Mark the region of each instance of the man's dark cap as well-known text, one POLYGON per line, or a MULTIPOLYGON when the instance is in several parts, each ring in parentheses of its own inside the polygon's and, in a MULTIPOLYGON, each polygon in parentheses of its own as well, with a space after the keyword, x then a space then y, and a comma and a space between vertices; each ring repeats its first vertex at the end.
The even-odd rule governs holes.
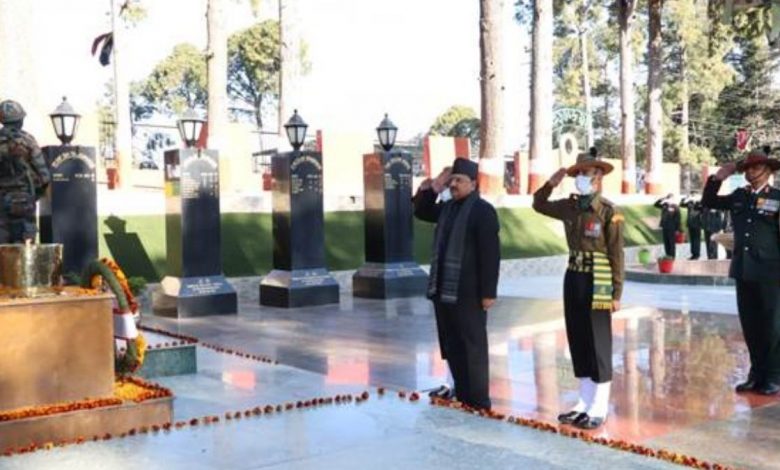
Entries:
POLYGON ((477 163, 476 163, 464 158, 456 158, 452 166, 451 174, 460 174, 468 176, 471 180, 475 181, 478 176, 478 167, 477 163))

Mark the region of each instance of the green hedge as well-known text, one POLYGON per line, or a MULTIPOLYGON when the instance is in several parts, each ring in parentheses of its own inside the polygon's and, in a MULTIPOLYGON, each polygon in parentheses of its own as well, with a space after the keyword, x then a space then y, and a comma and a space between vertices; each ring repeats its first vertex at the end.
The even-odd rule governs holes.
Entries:
MULTIPOLYGON (((101 220, 100 254, 114 258, 130 276, 141 276, 150 281, 158 281, 165 274, 165 216, 130 216, 122 218, 112 216, 101 220)), ((227 276, 263 275, 271 269, 273 248, 271 214, 222 214, 222 250, 224 271, 227 276)), ((502 257, 508 259, 550 255, 566 253, 566 246, 561 223, 540 215, 529 208, 498 209, 501 227, 502 257)), ((363 212, 332 212, 325 215, 326 256, 329 270, 355 269, 364 261, 363 212)), ((623 208, 626 218, 625 240, 628 246, 660 243, 659 232, 645 223, 642 219, 659 214, 652 206, 633 206, 623 208)), ((423 265, 428 263, 433 232, 433 224, 415 221, 415 236, 414 251, 416 260, 423 265)))

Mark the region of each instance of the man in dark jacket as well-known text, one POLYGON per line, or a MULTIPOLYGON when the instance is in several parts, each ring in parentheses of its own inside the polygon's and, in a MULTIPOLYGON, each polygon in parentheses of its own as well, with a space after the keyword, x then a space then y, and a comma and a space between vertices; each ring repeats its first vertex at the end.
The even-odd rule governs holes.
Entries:
POLYGON ((707 254, 708 259, 713 260, 718 258, 718 243, 712 240, 712 236, 725 228, 724 218, 721 210, 713 209, 703 208, 702 217, 702 223, 704 231, 707 254))
POLYGON ((478 164, 465 159, 456 159, 452 167, 451 175, 442 175, 448 180, 447 188, 429 179, 422 183, 414 198, 415 216, 422 220, 436 223, 427 296, 433 301, 442 355, 447 361, 454 380, 455 395, 460 402, 477 409, 490 409, 489 384, 489 359, 486 323, 488 310, 496 299, 500 259, 499 226, 496 211, 488 202, 480 198, 476 186, 478 164), (452 198, 445 202, 437 202, 437 198, 446 188, 452 198))
POLYGON ((681 201, 681 205, 687 208, 686 224, 688 230, 691 254, 689 260, 696 260, 700 258, 701 239, 702 219, 702 206, 700 201, 696 199, 694 195, 685 198, 681 201))
POLYGON ((654 206, 662 210, 661 216, 660 227, 662 230, 664 247, 666 256, 673 258, 676 256, 676 234, 681 231, 681 220, 679 207, 672 199, 673 195, 671 193, 655 202, 654 206))
POLYGON ((707 181, 704 192, 703 203, 705 207, 730 211, 734 235, 734 247, 729 276, 736 280, 737 305, 743 333, 750 357, 751 367, 747 380, 736 387, 736 391, 742 393, 751 391, 766 395, 774 395, 780 391, 780 224, 778 216, 780 212, 780 190, 769 185, 769 177, 776 171, 780 170, 780 162, 761 151, 751 151, 747 157, 736 165, 732 162, 725 165, 707 181), (738 189, 726 196, 717 196, 722 182, 736 171, 744 172, 749 185, 738 189))

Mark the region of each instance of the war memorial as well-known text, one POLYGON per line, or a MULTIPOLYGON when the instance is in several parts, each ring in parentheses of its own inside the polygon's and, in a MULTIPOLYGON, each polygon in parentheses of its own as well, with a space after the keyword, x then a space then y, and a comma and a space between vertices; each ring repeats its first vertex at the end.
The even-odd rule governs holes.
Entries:
MULTIPOLYGON (((95 26, 48 0, 18 10, 0 3, 0 469, 227 468, 416 468, 780 469, 780 136, 773 121, 732 117, 751 70, 759 67, 750 47, 775 55, 780 35, 780 2, 680 2, 664 5, 666 51, 663 158, 653 144, 652 66, 654 0, 640 13, 648 50, 648 90, 641 90, 645 127, 628 153, 618 93, 606 86, 618 76, 620 45, 599 42, 622 14, 637 15, 637 3, 550 7, 549 32, 558 45, 553 79, 526 85, 522 95, 534 125, 503 132, 530 136, 501 145, 489 93, 492 62, 478 63, 482 108, 478 114, 445 113, 427 130, 403 129, 430 105, 419 95, 409 104, 390 92, 402 69, 364 67, 348 79, 382 83, 371 94, 360 88, 338 111, 314 82, 324 49, 332 50, 337 31, 317 32, 306 17, 343 18, 350 12, 378 28, 375 6, 294 6, 280 0, 271 16, 263 3, 198 1, 203 38, 225 40, 226 63, 213 65, 219 48, 184 49, 141 82, 121 82, 117 69, 139 58, 127 53, 166 7, 139 0, 102 2, 111 30, 94 38, 88 59, 103 72, 113 67, 102 103, 91 78, 57 78, 55 66, 23 55, 9 31, 55 15, 68 21, 43 22, 67 44, 78 43, 66 23, 95 26), (699 56, 705 44, 731 61, 733 77, 699 56), (596 63, 604 56, 604 74, 567 75, 589 54, 596 63), (688 89, 685 110, 670 103, 682 93, 670 77, 679 71, 688 89), (710 36, 694 34, 691 12, 706 13, 710 36), (572 105, 570 84, 596 97, 590 105, 572 105), (254 110, 235 92, 242 82, 257 93, 254 110), (701 71, 739 83, 711 90, 701 71), (210 77, 214 66, 228 69, 228 84, 210 77), (293 73, 283 48, 299 48, 293 73), (225 19, 232 36, 213 29, 225 19), (486 382, 487 400, 472 400, 486 382), (133 99, 119 106, 119 92, 133 99), (723 142, 711 133, 732 133, 723 142), (563 21, 582 27, 568 32, 563 21)), ((499 1, 481 0, 462 12, 480 36, 480 57, 491 57, 490 28, 477 30, 498 11, 530 38, 527 57, 537 65, 543 1, 499 7, 499 1)), ((758 98, 780 104, 780 94, 763 90, 744 98, 757 107, 758 98)), ((780 82, 780 73, 768 65, 765 80, 780 82)), ((94 0, 77 0, 82 7, 97 8, 94 0)))

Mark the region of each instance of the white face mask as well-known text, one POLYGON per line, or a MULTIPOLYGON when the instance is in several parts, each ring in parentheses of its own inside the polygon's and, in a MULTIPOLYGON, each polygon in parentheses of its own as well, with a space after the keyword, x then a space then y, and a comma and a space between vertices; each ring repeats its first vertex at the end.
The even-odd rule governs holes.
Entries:
POLYGON ((452 199, 452 197, 451 192, 449 187, 446 187, 440 194, 439 192, 439 197, 442 202, 446 202, 452 199))
POLYGON ((583 195, 588 195, 593 192, 592 177, 584 175, 577 175, 575 178, 575 186, 578 192, 583 195))

